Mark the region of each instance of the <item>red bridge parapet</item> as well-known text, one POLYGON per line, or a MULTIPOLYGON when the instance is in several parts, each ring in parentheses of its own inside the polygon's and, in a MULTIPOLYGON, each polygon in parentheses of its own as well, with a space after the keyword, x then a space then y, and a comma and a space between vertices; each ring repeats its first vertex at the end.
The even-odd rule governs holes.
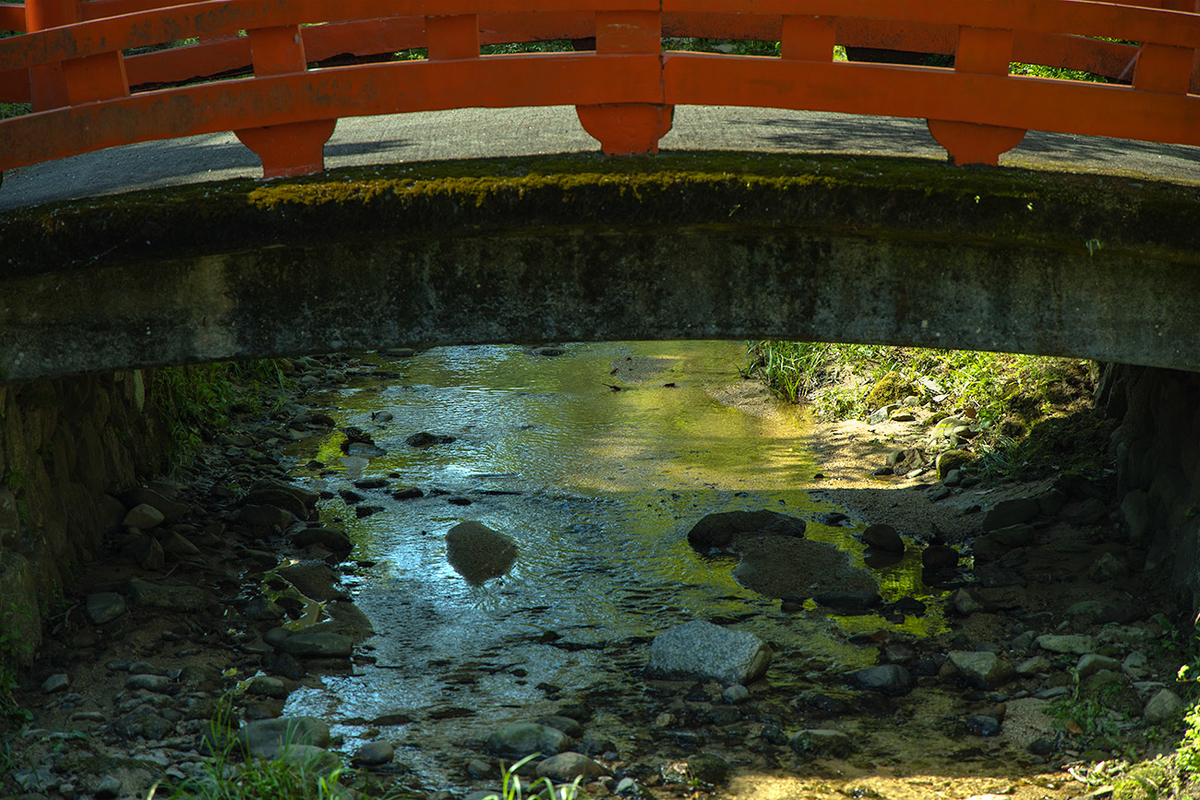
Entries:
POLYGON ((607 154, 655 152, 678 104, 750 106, 922 118, 955 164, 993 164, 1030 129, 1200 146, 1200 0, 1164 0, 1156 6, 1083 0, 521 0, 225 0, 161 7, 153 0, 27 0, 26 5, 0 4, 0 29, 29 32, 0 40, 0 101, 33 102, 33 113, 0 122, 0 171, 122 144, 231 130, 261 158, 266 178, 321 171, 324 145, 341 117, 474 107, 576 106, 581 123, 607 154), (695 53, 664 49, 664 36, 780 41, 779 57, 695 53), (834 60, 834 46, 953 55, 953 67, 834 60), (1119 81, 1110 84, 1009 74, 1011 61, 1090 71, 1119 81), (480 55, 481 44, 574 39, 581 51, 480 55), (427 58, 393 61, 392 53, 426 47, 427 58))

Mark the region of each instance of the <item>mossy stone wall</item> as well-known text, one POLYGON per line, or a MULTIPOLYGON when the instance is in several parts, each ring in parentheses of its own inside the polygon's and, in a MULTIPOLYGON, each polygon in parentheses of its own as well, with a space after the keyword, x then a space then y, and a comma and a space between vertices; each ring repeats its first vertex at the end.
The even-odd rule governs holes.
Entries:
MULTIPOLYGON (((147 374, 137 370, 0 386, 0 624, 19 630, 17 641, 24 652, 37 651, 43 626, 82 564, 93 559, 104 534, 119 524, 126 512, 112 493, 136 484, 138 477, 164 468, 170 440, 147 401, 147 374)), ((11 651, 0 656, 20 655, 11 651)))

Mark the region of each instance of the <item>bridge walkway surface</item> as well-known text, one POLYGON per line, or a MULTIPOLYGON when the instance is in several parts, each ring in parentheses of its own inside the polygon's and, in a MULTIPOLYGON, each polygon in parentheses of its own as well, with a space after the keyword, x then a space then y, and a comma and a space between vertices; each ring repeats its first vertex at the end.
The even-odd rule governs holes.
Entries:
MULTIPOLYGON (((506 109, 466 109, 341 119, 325 150, 327 168, 454 159, 597 151, 597 142, 583 130, 571 106, 506 109)), ((5 174, 0 189, 0 210, 139 189, 262 176, 258 158, 229 132, 128 145, 19 168, 5 174)), ((659 143, 664 150, 709 150, 798 153, 839 153, 907 156, 945 160, 945 150, 934 140, 923 120, 833 113, 735 107, 686 106, 677 108, 672 129, 659 143)), ((1033 131, 1014 149, 1000 156, 1000 166, 1149 177, 1185 184, 1200 184, 1200 149, 1177 145, 1033 131)))

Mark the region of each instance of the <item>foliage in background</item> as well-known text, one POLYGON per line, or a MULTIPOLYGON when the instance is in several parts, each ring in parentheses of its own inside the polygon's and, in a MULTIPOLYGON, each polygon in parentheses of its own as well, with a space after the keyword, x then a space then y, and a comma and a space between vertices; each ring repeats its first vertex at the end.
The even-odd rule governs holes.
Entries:
POLYGON ((23 633, 32 619, 32 613, 29 608, 11 604, 8 608, 0 610, 0 729, 6 724, 19 726, 29 721, 32 716, 30 710, 20 707, 11 694, 17 687, 17 669, 21 666, 26 666, 31 662, 32 646, 26 639, 23 633))
POLYGON ((243 362, 223 362, 162 368, 154 372, 152 394, 161 417, 171 429, 175 463, 181 463, 191 457, 206 439, 229 424, 232 415, 236 413, 260 414, 271 412, 284 402, 287 382, 279 360, 255 360, 243 362))
POLYGON ((1031 478, 1051 468, 1071 472, 1077 459, 1094 459, 1107 443, 1108 426, 1091 411, 1092 378, 1088 361, 995 353, 849 344, 759 341, 749 344, 746 372, 760 378, 778 395, 789 402, 810 404, 819 416, 828 419, 866 418, 873 410, 870 391, 885 382, 911 387, 921 403, 935 412, 929 418, 932 423, 956 410, 971 410, 981 431, 977 444, 985 471, 1015 479, 1031 478))

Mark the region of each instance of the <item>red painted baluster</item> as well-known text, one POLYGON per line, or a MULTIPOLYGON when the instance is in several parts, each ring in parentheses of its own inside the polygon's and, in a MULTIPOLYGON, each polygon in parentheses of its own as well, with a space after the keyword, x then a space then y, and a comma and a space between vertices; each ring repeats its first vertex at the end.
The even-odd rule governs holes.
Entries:
POLYGON ((426 18, 426 30, 428 57, 431 61, 476 58, 480 57, 479 29, 476 15, 456 15, 452 16, 431 16, 426 18))
MULTIPOLYGON (((610 156, 658 152, 658 142, 672 127, 673 105, 646 103, 576 105, 577 116, 587 133, 600 142, 602 151, 610 156)), ((596 56, 616 54, 652 54, 661 58, 661 13, 657 11, 633 11, 629 12, 596 12, 596 56)), ((661 59, 658 68, 661 72, 661 59)))
POLYGON ((1134 70, 1133 87, 1138 90, 1176 94, 1187 94, 1192 81, 1193 63, 1196 51, 1188 48, 1151 44, 1146 44, 1140 48, 1134 70))
MULTIPOLYGON (((257 154, 262 161, 264 178, 287 177, 321 172, 324 168, 322 149, 336 127, 336 118, 284 124, 236 130, 235 134, 241 142, 257 154)), ((255 77, 262 77, 303 73, 307 68, 299 26, 294 25, 250 30, 248 34, 250 39, 255 77)))
POLYGON ((835 18, 814 16, 784 16, 782 22, 781 57, 787 59, 832 62, 836 31, 835 18))
MULTIPOLYGON (((31 98, 34 110, 39 111, 62 107, 70 104, 64 67, 61 62, 30 68, 30 82, 31 98)), ((26 0, 26 24, 29 33, 78 22, 82 20, 80 0, 26 0)))
MULTIPOLYGON (((1017 146, 1027 133, 1024 129, 954 121, 929 119, 927 123, 931 134, 947 150, 951 162, 957 165, 980 164, 996 166, 1000 154, 1017 146)), ((1008 75, 1014 36, 1013 31, 962 26, 959 30, 955 64, 955 72, 1003 76, 1008 75)), ((966 117, 987 113, 989 101, 987 97, 975 97, 971 108, 962 110, 966 117)))

